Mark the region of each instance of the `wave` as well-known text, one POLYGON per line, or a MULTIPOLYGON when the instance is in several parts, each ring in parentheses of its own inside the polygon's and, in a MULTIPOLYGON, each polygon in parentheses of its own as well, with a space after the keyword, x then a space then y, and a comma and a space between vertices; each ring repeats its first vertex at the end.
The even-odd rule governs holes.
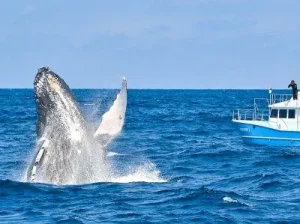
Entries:
MULTIPOLYGON (((247 197, 243 196, 231 191, 225 191, 213 189, 208 188, 208 187, 203 186, 199 188, 194 189, 196 188, 181 187, 177 189, 173 189, 173 192, 176 191, 178 196, 174 197, 172 197, 168 200, 168 204, 169 203, 190 204, 197 203, 200 201, 203 203, 208 202, 206 203, 210 203, 213 201, 221 206, 225 203, 229 203, 233 205, 238 206, 244 207, 245 206, 250 207, 252 206, 244 201, 249 200, 248 195, 247 197)), ((183 185, 186 186, 188 185, 183 185)))
POLYGON ((236 199, 234 199, 228 196, 226 196, 221 199, 226 203, 230 203, 243 205, 251 207, 251 205, 240 201, 236 199))
POLYGON ((234 203, 238 203, 238 200, 232 199, 231 197, 225 196, 227 197, 223 197, 223 201, 226 202, 234 203))

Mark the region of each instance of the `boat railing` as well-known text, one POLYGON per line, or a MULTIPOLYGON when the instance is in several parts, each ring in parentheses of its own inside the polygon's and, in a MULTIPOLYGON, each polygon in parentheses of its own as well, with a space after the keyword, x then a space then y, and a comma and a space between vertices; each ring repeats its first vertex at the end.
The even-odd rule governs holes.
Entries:
POLYGON ((250 120, 265 121, 269 119, 269 110, 264 110, 246 109, 238 109, 233 111, 232 119, 235 120, 250 120))
POLYGON ((270 94, 270 104, 278 103, 290 100, 292 98, 292 94, 270 94))
POLYGON ((270 99, 264 98, 254 98, 254 110, 257 111, 262 110, 259 108, 267 108, 270 103, 270 99))

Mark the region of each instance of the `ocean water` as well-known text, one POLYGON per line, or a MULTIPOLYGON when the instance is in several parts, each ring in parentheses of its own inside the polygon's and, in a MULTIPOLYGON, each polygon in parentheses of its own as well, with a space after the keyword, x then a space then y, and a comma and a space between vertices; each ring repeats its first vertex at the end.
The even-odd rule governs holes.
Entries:
MULTIPOLYGON (((101 182, 82 185, 58 186, 39 183, 28 183, 24 181, 24 174, 33 157, 36 140, 35 130, 36 112, 33 90, 0 90, 0 223, 167 223, 300 223, 300 149, 296 148, 247 145, 243 143, 237 128, 231 121, 233 108, 252 108, 254 97, 268 97, 268 90, 128 90, 128 103, 125 124, 121 133, 107 148, 111 166, 115 172, 114 178, 109 182, 101 182)), ((101 116, 112 104, 119 90, 73 90, 76 98, 88 121, 97 128, 101 116)))

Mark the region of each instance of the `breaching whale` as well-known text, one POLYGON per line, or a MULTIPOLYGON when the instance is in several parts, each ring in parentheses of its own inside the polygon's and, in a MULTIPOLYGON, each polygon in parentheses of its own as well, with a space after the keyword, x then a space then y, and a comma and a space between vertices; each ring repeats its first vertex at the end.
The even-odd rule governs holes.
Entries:
POLYGON ((33 160, 27 171, 27 180, 31 182, 40 182, 56 184, 81 184, 99 180, 99 169, 105 168, 102 163, 104 162, 105 153, 104 149, 107 143, 121 131, 124 121, 127 104, 127 80, 123 79, 121 90, 109 111, 103 115, 99 128, 95 133, 88 125, 70 89, 63 79, 46 67, 39 69, 34 82, 34 88, 37 111, 37 125, 36 129, 37 135, 37 149, 33 160))

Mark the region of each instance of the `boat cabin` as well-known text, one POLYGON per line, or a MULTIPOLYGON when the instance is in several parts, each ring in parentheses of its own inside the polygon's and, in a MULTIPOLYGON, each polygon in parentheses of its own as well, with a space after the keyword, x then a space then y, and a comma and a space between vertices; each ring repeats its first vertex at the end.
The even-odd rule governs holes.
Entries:
POLYGON ((270 123, 274 123, 279 130, 283 130, 300 131, 300 105, 298 105, 298 101, 296 100, 291 99, 291 100, 284 102, 273 104, 269 106, 270 110, 269 121, 270 123))

